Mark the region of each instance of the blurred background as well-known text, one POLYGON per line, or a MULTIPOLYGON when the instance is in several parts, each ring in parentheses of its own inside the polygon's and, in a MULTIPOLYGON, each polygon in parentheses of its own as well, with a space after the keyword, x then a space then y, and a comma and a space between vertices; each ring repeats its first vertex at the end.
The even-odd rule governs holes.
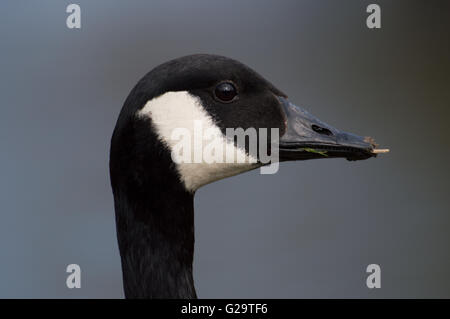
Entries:
POLYGON ((212 298, 375 298, 450 298, 450 179, 448 165, 450 153, 450 1, 287 1, 234 0, 222 1, 76 1, 81 7, 81 29, 67 29, 66 24, 68 1, 9 1, 0 3, 0 148, 0 298, 123 298, 120 261, 116 238, 113 203, 108 170, 110 136, 125 98, 138 80, 153 67, 170 59, 193 53, 213 53, 232 57, 250 66, 288 94, 291 100, 333 126, 362 135, 372 135, 382 148, 391 148, 390 154, 360 162, 350 162, 340 159, 284 163, 276 175, 260 175, 258 170, 217 182, 200 189, 196 196, 196 242, 194 277, 199 298, 212 298), (72 263, 80 264, 82 270, 81 289, 67 289, 65 267, 72 263), (366 266, 373 263, 381 265, 381 289, 368 289, 366 285, 366 266), (374 2, 381 6, 381 29, 368 29, 366 7, 374 2))

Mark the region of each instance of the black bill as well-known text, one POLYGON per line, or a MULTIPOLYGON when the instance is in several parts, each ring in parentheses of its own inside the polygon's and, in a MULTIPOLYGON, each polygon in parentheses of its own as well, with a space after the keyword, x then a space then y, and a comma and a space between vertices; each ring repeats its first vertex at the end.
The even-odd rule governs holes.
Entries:
POLYGON ((349 133, 343 132, 321 121, 303 109, 289 102, 287 99, 280 97, 284 109, 286 114, 287 126, 285 134, 280 138, 279 151, 280 161, 301 160, 323 158, 334 158, 341 157, 350 160, 362 160, 377 156, 374 150, 376 146, 372 139, 362 137, 349 133))

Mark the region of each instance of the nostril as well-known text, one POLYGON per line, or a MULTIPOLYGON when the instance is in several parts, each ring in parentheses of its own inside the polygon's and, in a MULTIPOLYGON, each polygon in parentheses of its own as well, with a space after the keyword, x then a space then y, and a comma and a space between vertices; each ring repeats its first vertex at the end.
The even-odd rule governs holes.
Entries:
POLYGON ((318 133, 321 134, 329 136, 333 135, 333 134, 329 129, 321 127, 317 125, 313 124, 312 127, 313 130, 318 133))

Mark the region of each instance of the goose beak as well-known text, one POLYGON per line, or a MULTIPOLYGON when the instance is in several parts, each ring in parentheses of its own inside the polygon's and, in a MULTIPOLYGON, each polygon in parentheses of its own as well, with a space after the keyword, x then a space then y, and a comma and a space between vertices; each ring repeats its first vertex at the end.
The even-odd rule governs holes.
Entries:
POLYGON ((301 160, 323 158, 336 158, 340 157, 349 160, 362 160, 374 157, 379 153, 387 152, 389 150, 377 150, 373 139, 341 131, 321 121, 303 109, 291 103, 283 97, 279 97, 286 115, 286 131, 280 139, 279 150, 280 161, 301 160))

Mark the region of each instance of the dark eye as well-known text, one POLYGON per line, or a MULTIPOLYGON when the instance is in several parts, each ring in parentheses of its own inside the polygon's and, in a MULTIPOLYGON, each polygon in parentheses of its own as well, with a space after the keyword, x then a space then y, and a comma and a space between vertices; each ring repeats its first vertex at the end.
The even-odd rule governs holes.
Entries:
POLYGON ((232 83, 228 82, 223 82, 219 84, 216 87, 214 92, 216 97, 220 100, 224 102, 229 102, 233 100, 237 94, 237 91, 235 87, 232 83))

